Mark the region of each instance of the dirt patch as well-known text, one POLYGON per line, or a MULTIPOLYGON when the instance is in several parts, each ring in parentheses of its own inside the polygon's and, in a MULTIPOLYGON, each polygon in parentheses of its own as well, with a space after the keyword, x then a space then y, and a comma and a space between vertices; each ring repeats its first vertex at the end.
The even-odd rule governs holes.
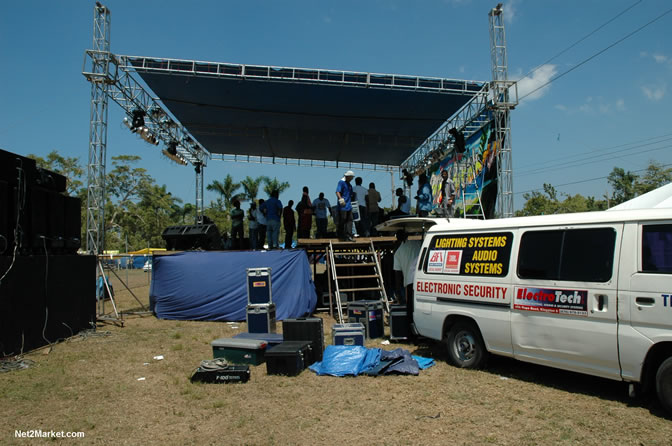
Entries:
MULTIPOLYGON (((427 444, 647 444, 670 444, 672 424, 654 400, 628 399, 625 384, 521 363, 506 359, 493 359, 487 371, 466 371, 447 365, 442 347, 433 343, 380 345, 380 340, 368 342, 368 347, 407 348, 415 354, 436 358, 437 365, 414 376, 399 376, 342 378, 320 377, 307 370, 297 377, 267 376, 265 364, 254 367, 248 384, 191 384, 188 379, 201 360, 213 357, 210 341, 246 330, 245 324, 159 320, 153 317, 125 314, 123 328, 111 324, 101 325, 95 335, 79 336, 54 346, 48 355, 42 350, 25 355, 36 363, 31 369, 0 374, 0 444, 31 444, 35 442, 15 438, 15 430, 82 431, 87 436, 82 440, 65 440, 82 444, 427 444), (163 354, 164 360, 152 359, 163 354)), ((115 286, 117 306, 124 313, 140 306, 123 286, 115 286)), ((147 306, 149 286, 141 283, 147 273, 135 271, 133 291, 147 306)), ((330 328, 334 321, 327 315, 317 314, 325 319, 326 343, 331 341, 330 328)))

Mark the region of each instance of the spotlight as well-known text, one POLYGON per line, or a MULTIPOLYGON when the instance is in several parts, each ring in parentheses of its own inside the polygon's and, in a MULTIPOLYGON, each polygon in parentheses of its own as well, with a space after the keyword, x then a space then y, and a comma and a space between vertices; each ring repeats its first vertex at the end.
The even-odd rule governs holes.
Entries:
POLYGON ((459 131, 455 128, 449 129, 449 134, 453 136, 454 140, 454 144, 456 152, 460 153, 464 153, 466 150, 464 133, 459 131))
POLYGON ((131 131, 135 131, 145 125, 144 119, 145 113, 142 109, 136 109, 132 111, 132 116, 131 131))
POLYGON ((408 187, 411 187, 413 183, 413 175, 408 172, 407 169, 403 169, 402 172, 402 176, 408 187))

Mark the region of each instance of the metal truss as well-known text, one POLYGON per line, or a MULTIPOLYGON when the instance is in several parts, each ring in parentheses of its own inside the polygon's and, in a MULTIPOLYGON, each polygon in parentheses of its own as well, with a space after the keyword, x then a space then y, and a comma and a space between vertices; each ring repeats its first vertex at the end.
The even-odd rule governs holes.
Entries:
POLYGON ((132 75, 132 68, 125 56, 118 56, 108 52, 102 52, 95 50, 85 50, 84 64, 82 73, 91 83, 103 83, 107 85, 106 94, 125 110, 130 121, 137 109, 141 113, 144 121, 143 139, 157 142, 162 141, 168 146, 176 142, 174 161, 182 160, 192 164, 199 163, 206 165, 209 154, 183 126, 169 114, 156 98, 152 97, 149 93, 132 75), (94 69, 94 61, 107 57, 105 65, 107 69, 103 72, 94 69))
POLYGON ((513 200, 513 183, 510 111, 514 109, 518 102, 517 83, 508 80, 508 74, 505 33, 501 2, 489 12, 492 77, 492 107, 494 118, 497 145, 499 149, 497 153, 498 177, 497 183, 498 187, 497 208, 499 217, 505 218, 513 216, 514 205, 513 200))
POLYGON ((91 93, 89 147, 89 157, 87 169, 87 180, 86 249, 89 254, 99 255, 103 253, 105 233, 104 211, 105 197, 105 175, 106 159, 108 100, 108 84, 102 80, 101 75, 108 71, 108 66, 110 42, 110 11, 98 3, 94 7, 94 17, 93 44, 95 56, 91 58, 91 93))
POLYGON ((427 77, 347 71, 239 64, 143 57, 139 56, 119 56, 121 61, 130 62, 133 67, 123 67, 127 69, 133 68, 138 72, 154 72, 172 74, 195 75, 213 77, 230 77, 311 83, 348 85, 370 88, 383 88, 413 90, 423 90, 451 94, 474 94, 485 82, 427 77))
POLYGON ((369 171, 384 171, 386 172, 398 170, 399 166, 393 165, 373 164, 349 162, 322 160, 296 159, 292 158, 269 157, 253 155, 238 155, 216 154, 211 154, 211 159, 232 162, 252 163, 261 164, 270 164, 294 166, 322 168, 336 168, 357 169, 369 171))
POLYGON ((489 108, 490 104, 489 97, 489 87, 487 84, 448 120, 419 146, 413 154, 402 163, 401 168, 416 173, 423 171, 454 149, 454 137, 448 133, 450 129, 455 128, 463 133, 466 140, 489 123, 492 118, 489 108))

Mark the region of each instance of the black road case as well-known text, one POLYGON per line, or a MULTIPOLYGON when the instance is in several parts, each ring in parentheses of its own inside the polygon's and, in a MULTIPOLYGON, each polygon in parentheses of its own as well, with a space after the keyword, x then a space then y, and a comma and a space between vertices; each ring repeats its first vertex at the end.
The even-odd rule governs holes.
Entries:
POLYGON ((244 383, 250 380, 250 370, 248 365, 229 365, 217 368, 200 366, 191 377, 191 382, 218 383, 244 383))
POLYGON ((276 308, 275 304, 256 304, 254 305, 248 305, 246 315, 249 333, 276 333, 276 308))
POLYGON ((307 363, 308 359, 312 354, 310 351, 310 341, 286 341, 281 344, 277 345, 266 351, 267 375, 278 375, 295 376, 300 374, 309 364, 307 363))
POLYGON ((408 310, 406 305, 392 305, 390 308, 390 340, 404 340, 409 339, 410 329, 410 319, 408 315, 408 310))
POLYGON ((286 341, 310 341, 312 356, 309 360, 307 366, 315 362, 322 360, 324 347, 324 340, 323 319, 316 317, 307 317, 303 318, 287 319, 283 321, 283 339, 286 341))

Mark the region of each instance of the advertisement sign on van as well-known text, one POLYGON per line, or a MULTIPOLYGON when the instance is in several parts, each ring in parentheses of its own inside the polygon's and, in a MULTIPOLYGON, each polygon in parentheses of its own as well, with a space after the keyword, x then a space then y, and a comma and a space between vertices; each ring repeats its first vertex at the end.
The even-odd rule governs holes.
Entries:
POLYGON ((587 296, 588 294, 586 290, 577 290, 555 289, 524 287, 516 287, 514 295, 515 295, 514 309, 561 314, 579 315, 587 316, 587 296))

